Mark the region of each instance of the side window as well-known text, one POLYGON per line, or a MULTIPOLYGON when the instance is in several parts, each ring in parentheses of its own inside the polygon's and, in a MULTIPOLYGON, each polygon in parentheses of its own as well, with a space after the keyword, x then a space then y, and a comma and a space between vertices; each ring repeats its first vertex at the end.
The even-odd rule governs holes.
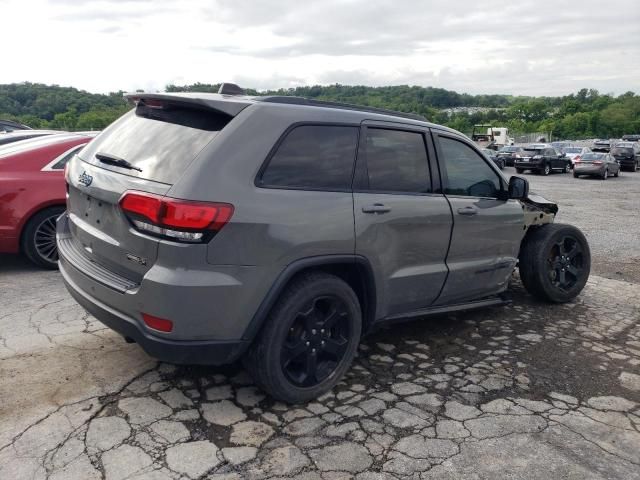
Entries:
POLYGON ((439 141, 442 157, 440 161, 444 171, 444 193, 452 195, 497 198, 498 194, 502 189, 500 178, 497 174, 477 152, 463 142, 449 138, 440 136, 439 141))
POLYGON ((51 170, 62 170, 68 162, 84 145, 79 146, 75 147, 62 156, 55 164, 51 166, 51 170))
POLYGON ((268 163, 261 177, 261 184, 266 186, 320 189, 350 189, 359 129, 359 127, 311 125, 297 126, 288 133, 268 163))
POLYGON ((366 136, 364 146, 368 175, 368 189, 373 191, 394 192, 429 193, 431 189, 431 181, 424 137, 421 133, 370 127, 366 128, 366 136))

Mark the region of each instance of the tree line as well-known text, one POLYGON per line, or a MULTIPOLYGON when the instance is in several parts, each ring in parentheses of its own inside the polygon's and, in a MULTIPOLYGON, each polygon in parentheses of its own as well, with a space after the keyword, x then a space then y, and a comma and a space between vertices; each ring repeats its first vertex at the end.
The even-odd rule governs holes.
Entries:
MULTIPOLYGON (((469 134, 474 124, 488 123, 497 126, 508 126, 513 133, 550 132, 554 138, 616 138, 629 133, 640 133, 640 97, 631 91, 618 96, 601 93, 594 89, 584 88, 575 93, 559 97, 533 97, 502 95, 472 95, 439 88, 402 85, 379 87, 335 85, 319 85, 266 91, 246 90, 251 95, 290 95, 417 113, 436 123, 443 124, 469 134), (468 110, 459 107, 483 107, 468 110)), ((0 117, 19 121, 32 127, 75 130, 102 129, 132 107, 123 98, 123 90, 106 94, 94 94, 74 88, 32 83, 0 84, 0 117)), ((217 92, 219 84, 196 83, 188 85, 167 85, 165 91, 217 92)))

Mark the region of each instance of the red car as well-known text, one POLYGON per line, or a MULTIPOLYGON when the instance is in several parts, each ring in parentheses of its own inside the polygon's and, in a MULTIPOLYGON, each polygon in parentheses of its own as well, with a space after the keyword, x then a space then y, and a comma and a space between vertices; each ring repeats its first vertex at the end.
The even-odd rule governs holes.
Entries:
POLYGON ((64 177, 64 166, 72 156, 92 139, 89 135, 64 133, 24 140, 0 147, 0 253, 24 253, 34 264, 46 268, 57 268, 58 257, 55 237, 56 219, 65 210, 66 200, 66 189, 64 177))

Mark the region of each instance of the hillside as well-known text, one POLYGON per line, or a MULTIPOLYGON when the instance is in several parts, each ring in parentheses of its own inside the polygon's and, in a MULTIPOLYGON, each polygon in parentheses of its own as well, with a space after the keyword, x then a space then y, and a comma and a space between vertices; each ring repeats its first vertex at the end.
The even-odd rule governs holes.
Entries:
MULTIPOLYGON (((516 97, 508 95, 472 95, 439 88, 401 85, 379 87, 335 85, 321 85, 258 92, 248 89, 249 94, 270 95, 292 95, 371 106, 421 114, 430 120, 468 133, 475 123, 488 123, 509 127, 513 133, 538 132, 552 132, 554 137, 571 138, 604 137, 618 137, 626 133, 640 132, 640 97, 631 91, 616 97, 585 88, 574 94, 562 97, 516 97), (480 107, 466 109, 459 107, 480 107)), ((122 91, 106 94, 94 94, 73 88, 30 83, 0 85, 0 117, 17 120, 33 127, 78 130, 103 128, 129 108, 122 96, 122 91)), ((187 91, 216 92, 219 84, 196 83, 191 85, 167 85, 166 91, 187 91)))

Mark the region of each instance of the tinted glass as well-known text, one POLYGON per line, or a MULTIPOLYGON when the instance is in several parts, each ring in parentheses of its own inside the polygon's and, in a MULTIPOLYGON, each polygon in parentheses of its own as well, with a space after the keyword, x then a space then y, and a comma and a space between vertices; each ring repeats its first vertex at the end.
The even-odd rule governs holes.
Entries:
POLYGON ((617 147, 613 148, 611 153, 615 155, 621 155, 619 154, 626 155, 633 154, 633 148, 631 147, 617 147))
POLYGON ((229 121, 230 117, 210 111, 185 108, 152 109, 139 107, 126 114, 110 126, 102 133, 80 154, 81 158, 100 166, 121 173, 173 185, 198 154, 229 121), (98 152, 115 156, 124 159, 142 170, 141 172, 110 166, 95 160, 94 156, 98 152))
POLYGON ((426 193, 431 192, 431 184, 426 149, 422 133, 374 128, 367 128, 365 147, 368 175, 369 189, 376 191, 426 193))
POLYGON ((467 145, 459 141, 444 137, 440 137, 439 141, 442 155, 442 162, 445 172, 445 193, 453 195, 496 198, 501 188, 501 183, 499 177, 477 152, 467 145))
POLYGON ((269 162, 267 167, 262 176, 262 184, 273 186, 325 189, 350 189, 352 174, 359 129, 357 127, 308 125, 297 127, 289 132, 269 162))
POLYGON ((68 161, 85 145, 82 145, 75 147, 61 158, 61 159, 52 166, 51 169, 55 170, 59 170, 64 169, 64 167, 68 161))
POLYGON ((532 149, 528 148, 523 151, 524 156, 528 156, 543 155, 544 153, 544 149, 532 149))

